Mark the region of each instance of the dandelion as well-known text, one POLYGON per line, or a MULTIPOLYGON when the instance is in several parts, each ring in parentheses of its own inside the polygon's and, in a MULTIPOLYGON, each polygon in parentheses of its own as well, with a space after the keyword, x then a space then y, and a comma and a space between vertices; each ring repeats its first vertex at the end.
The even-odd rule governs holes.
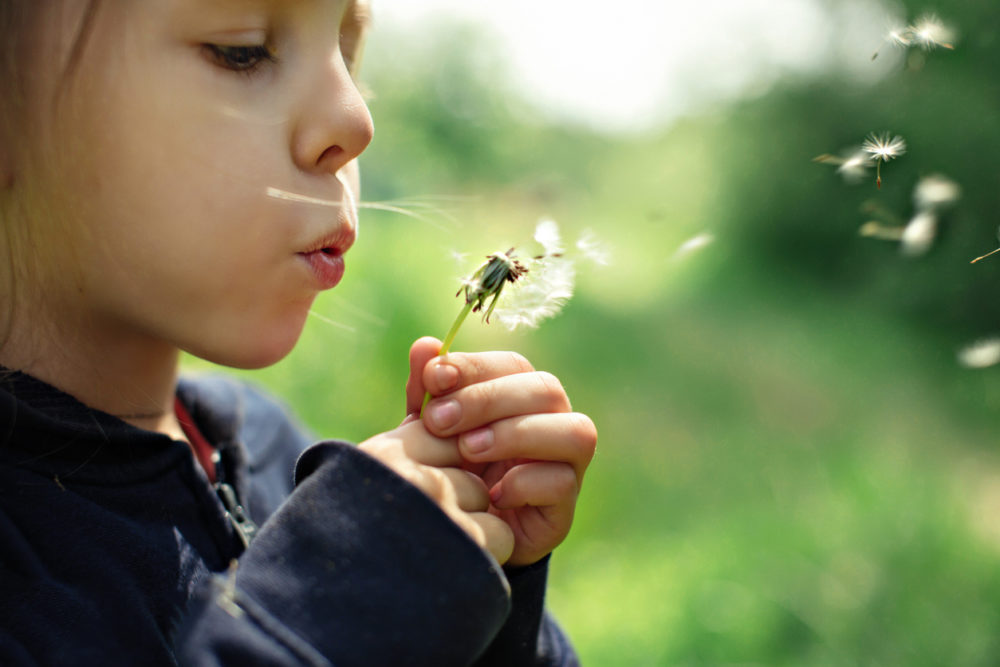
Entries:
POLYGON ((862 145, 862 149, 870 155, 870 159, 875 160, 877 172, 876 184, 879 189, 881 186, 880 166, 883 162, 887 162, 906 153, 906 142, 901 136, 895 135, 890 140, 890 133, 886 132, 880 135, 872 133, 866 138, 862 145))
POLYGON ((954 50, 955 31, 944 24, 935 14, 928 14, 923 16, 913 25, 908 28, 908 32, 912 37, 912 41, 924 49, 929 50, 938 47, 954 50))
MULTIPOLYGON (((554 221, 542 220, 536 228, 534 238, 543 248, 542 254, 527 258, 518 257, 515 248, 489 255, 471 276, 463 280, 456 296, 464 294, 465 303, 445 337, 439 355, 447 353, 466 318, 473 312, 484 312, 483 319, 487 324, 493 315, 511 331, 520 326, 537 327, 541 321, 558 313, 573 293, 575 274, 572 262, 563 256, 563 247, 558 227, 554 221), (508 284, 517 289, 516 298, 504 290, 508 284)), ((429 392, 424 398, 424 406, 430 399, 429 392)))
POLYGON ((1000 363, 1000 338, 996 337, 990 338, 978 341, 967 346, 960 350, 957 355, 959 363, 965 367, 975 369, 986 368, 1000 363))

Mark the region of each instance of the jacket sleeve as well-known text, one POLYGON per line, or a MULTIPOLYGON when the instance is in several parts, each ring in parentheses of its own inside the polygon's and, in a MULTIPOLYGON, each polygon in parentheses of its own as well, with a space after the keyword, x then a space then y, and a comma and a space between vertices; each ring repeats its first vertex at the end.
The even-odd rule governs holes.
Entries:
POLYGON ((533 653, 549 653, 553 642, 566 650, 569 646, 541 611, 546 565, 542 563, 517 573, 512 588, 500 567, 417 488, 350 444, 327 442, 306 450, 296 466, 296 489, 261 529, 260 533, 227 575, 218 575, 205 585, 189 611, 175 643, 180 664, 315 665, 470 665, 482 658, 481 664, 575 664, 548 654, 544 661, 507 662, 507 658, 533 653))

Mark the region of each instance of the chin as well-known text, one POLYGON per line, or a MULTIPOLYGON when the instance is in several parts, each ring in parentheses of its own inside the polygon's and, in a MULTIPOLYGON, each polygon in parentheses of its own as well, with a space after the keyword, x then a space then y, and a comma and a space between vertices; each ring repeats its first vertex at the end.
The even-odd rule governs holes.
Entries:
POLYGON ((252 370, 270 366, 282 360, 293 350, 301 335, 305 322, 304 318, 295 326, 287 326, 271 331, 263 327, 245 336, 223 341, 222 344, 209 348, 187 349, 187 352, 212 363, 233 368, 252 370))

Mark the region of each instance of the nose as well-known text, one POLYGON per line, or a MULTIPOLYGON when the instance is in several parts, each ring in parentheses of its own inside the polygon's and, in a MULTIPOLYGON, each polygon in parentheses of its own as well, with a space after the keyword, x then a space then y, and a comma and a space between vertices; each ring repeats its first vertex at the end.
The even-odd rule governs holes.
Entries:
POLYGON ((374 130, 372 118, 365 102, 341 57, 339 51, 318 69, 315 76, 311 77, 306 86, 307 94, 302 97, 302 106, 293 130, 292 143, 293 158, 300 169, 311 172, 322 172, 334 174, 361 154, 373 138, 374 130))

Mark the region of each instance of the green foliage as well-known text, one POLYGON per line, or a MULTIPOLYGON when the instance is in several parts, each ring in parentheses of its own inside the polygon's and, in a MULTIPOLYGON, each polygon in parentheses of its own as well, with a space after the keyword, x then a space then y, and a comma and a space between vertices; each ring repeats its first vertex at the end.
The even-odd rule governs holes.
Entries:
POLYGON ((417 218, 366 211, 360 243, 348 256, 348 279, 335 293, 323 296, 298 348, 285 362, 249 376, 272 387, 319 435, 360 440, 401 420, 407 348, 418 335, 442 335, 461 307, 457 281, 488 254, 525 240, 539 217, 553 215, 570 238, 588 226, 610 243, 614 262, 607 268, 580 265, 579 293, 560 316, 536 332, 509 334, 469 320, 455 349, 515 348, 563 380, 577 409, 592 416, 601 431, 600 449, 586 480, 574 532, 553 558, 550 603, 590 665, 941 665, 982 666, 1000 663, 996 600, 1000 598, 1000 460, 993 444, 1000 391, 994 372, 962 370, 953 360, 956 347, 997 327, 1000 303, 994 296, 1000 258, 970 266, 969 259, 994 248, 998 177, 993 148, 999 143, 996 9, 986 1, 943 7, 964 32, 958 49, 918 54, 873 88, 834 77, 785 85, 767 96, 638 137, 606 136, 533 118, 488 45, 470 29, 450 25, 422 47, 393 34, 375 42, 368 70, 379 137, 363 161, 367 201, 422 197, 439 207, 417 218), (916 179, 936 171, 961 183, 964 197, 943 222, 943 234, 929 256, 902 258, 895 244, 858 237, 865 201, 874 200, 906 220, 916 179), (881 192, 870 182, 846 186, 830 168, 810 161, 886 129, 907 137, 909 152, 885 167, 881 192), (673 255, 684 240, 705 231, 716 234, 715 244, 681 261, 673 255))

